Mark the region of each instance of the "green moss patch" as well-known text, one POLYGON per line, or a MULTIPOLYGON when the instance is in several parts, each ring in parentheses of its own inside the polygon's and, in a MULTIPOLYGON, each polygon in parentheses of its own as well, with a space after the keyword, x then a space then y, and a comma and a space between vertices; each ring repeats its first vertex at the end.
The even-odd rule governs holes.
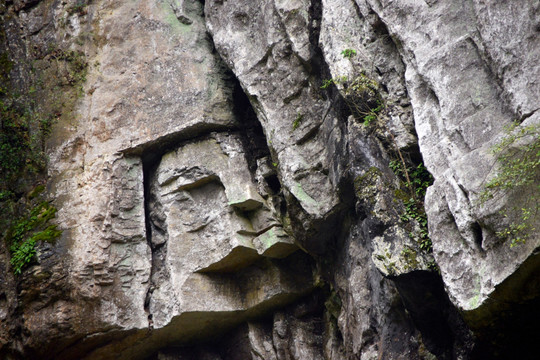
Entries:
POLYGON ((29 265, 35 261, 36 249, 36 245, 40 242, 51 242, 57 239, 61 235, 61 231, 57 229, 57 225, 50 223, 55 216, 57 209, 46 201, 40 201, 35 205, 23 216, 14 221, 12 225, 8 230, 6 234, 5 239, 8 243, 11 256, 11 265, 14 273, 19 274, 29 265))

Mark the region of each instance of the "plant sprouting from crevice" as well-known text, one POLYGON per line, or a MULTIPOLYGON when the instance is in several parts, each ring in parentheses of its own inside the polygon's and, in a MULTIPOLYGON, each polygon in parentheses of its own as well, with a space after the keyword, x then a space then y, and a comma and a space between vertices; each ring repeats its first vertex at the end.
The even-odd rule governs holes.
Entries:
POLYGON ((396 199, 404 204, 404 212, 400 215, 400 220, 407 224, 410 236, 416 240, 421 250, 428 253, 432 251, 432 244, 428 234, 427 217, 424 207, 424 199, 427 188, 433 183, 433 178, 422 163, 412 161, 400 148, 392 132, 387 126, 386 121, 388 114, 388 107, 381 92, 379 83, 368 76, 365 71, 358 71, 351 59, 358 53, 352 49, 345 49, 341 53, 345 58, 349 59, 356 75, 351 77, 341 76, 323 81, 322 90, 336 84, 354 119, 361 121, 364 126, 379 132, 388 142, 391 146, 391 151, 394 155, 389 165, 401 182, 401 186, 396 192, 396 199))
POLYGON ((401 215, 399 219, 405 223, 409 223, 413 220, 418 223, 420 229, 409 229, 409 235, 417 240, 420 249, 428 253, 432 251, 432 243, 428 231, 428 221, 424 206, 424 200, 427 188, 433 183, 433 178, 422 163, 415 166, 411 164, 408 168, 404 166, 405 162, 400 160, 392 160, 389 165, 395 174, 401 179, 404 189, 400 189, 396 190, 396 198, 401 200, 405 207, 405 211, 401 215))
POLYGON ((294 120, 292 124, 293 131, 294 130, 296 130, 300 125, 304 117, 304 115, 300 113, 297 113, 297 115, 294 120))
MULTIPOLYGON (((46 175, 47 156, 45 151, 47 138, 53 130, 54 124, 59 121, 70 121, 75 115, 76 104, 82 94, 88 66, 85 53, 79 50, 68 50, 66 45, 63 49, 53 38, 48 44, 28 46, 29 50, 13 59, 11 54, 12 50, 0 28, 0 205, 2 211, 0 215, 0 237, 6 244, 10 252, 12 269, 17 275, 36 259, 36 248, 40 242, 55 240, 61 233, 51 221, 57 211, 44 196, 36 196, 37 190, 43 191, 46 175), (25 195, 34 184, 34 191, 25 195), (26 81, 17 81, 22 77, 26 81)), ((81 10, 88 1, 77 1, 76 5, 80 5, 77 11, 81 10)))
POLYGON ((55 224, 51 224, 51 221, 55 216, 57 209, 47 201, 42 200, 37 194, 45 189, 41 186, 39 186, 27 196, 29 201, 33 199, 36 204, 26 213, 15 221, 7 231, 5 238, 10 250, 11 258, 10 262, 14 273, 19 274, 29 265, 34 261, 36 253, 36 245, 40 242, 51 242, 57 239, 62 233, 55 224))
POLYGON ((480 195, 480 204, 484 205, 490 200, 499 198, 511 193, 517 194, 518 190, 527 195, 522 203, 500 211, 501 215, 506 219, 507 224, 503 229, 496 232, 497 237, 504 240, 510 240, 510 246, 513 247, 520 243, 525 243, 536 229, 534 224, 538 222, 538 216, 540 209, 540 124, 521 126, 519 122, 515 122, 505 129, 505 136, 492 149, 498 165, 496 173, 485 185, 480 195))
POLYGON ((326 89, 333 85, 339 86, 346 104, 354 117, 363 121, 364 125, 368 125, 376 120, 385 108, 384 102, 378 88, 378 83, 362 72, 360 75, 350 78, 346 76, 341 76, 330 79, 324 80, 321 89, 326 89))

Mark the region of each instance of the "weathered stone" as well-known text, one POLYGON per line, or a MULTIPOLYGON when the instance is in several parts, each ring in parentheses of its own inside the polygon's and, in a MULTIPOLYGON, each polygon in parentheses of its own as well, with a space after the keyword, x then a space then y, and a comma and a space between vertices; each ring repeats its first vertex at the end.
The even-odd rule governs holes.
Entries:
MULTIPOLYGON (((49 160, 46 197, 59 209, 55 221, 64 232, 56 243, 39 242, 32 261, 19 277, 10 273, 10 244, 0 244, 0 357, 10 359, 286 359, 465 359, 537 357, 536 334, 540 294, 538 286, 540 219, 534 212, 527 240, 513 247, 499 235, 513 223, 512 215, 537 196, 536 180, 484 201, 481 195, 487 182, 502 169, 491 149, 509 134, 505 127, 516 119, 520 124, 513 132, 539 124, 540 70, 539 2, 339 0, 223 0, 95 1, 14 0, 0 4, 0 76, 24 97, 36 90, 34 116, 53 108, 44 92, 59 93, 61 114, 51 111, 57 122, 45 147, 49 160), (404 202, 419 207, 423 201, 397 167, 417 166, 423 161, 435 179, 425 199, 433 255, 419 222, 409 217, 404 202), (87 73, 75 74, 71 62, 78 62, 87 73)), ((516 152, 538 140, 529 134, 507 147, 516 152)), ((16 193, 19 208, 31 203, 25 195, 16 193)))
MULTIPOLYGON (((498 250, 492 249, 483 256, 474 243, 490 242, 494 235, 489 229, 480 225, 488 214, 479 214, 475 207, 483 185, 482 180, 487 178, 494 158, 489 154, 490 148, 503 131, 503 126, 515 118, 535 110, 530 106, 524 106, 526 97, 538 93, 538 88, 529 83, 525 86, 530 94, 521 98, 522 104, 501 101, 505 93, 524 92, 522 86, 516 91, 507 80, 502 83, 495 77, 502 65, 502 52, 497 53, 491 35, 485 41, 483 36, 510 26, 516 34, 525 34, 533 28, 525 21, 494 23, 483 15, 476 19, 477 10, 485 6, 474 3, 463 4, 438 2, 429 6, 419 3, 408 9, 415 15, 405 18, 401 16, 403 9, 392 4, 383 8, 373 3, 373 8, 389 27, 392 36, 399 38, 404 52, 411 54, 414 58, 403 56, 408 65, 406 75, 410 91, 421 150, 425 155, 426 164, 435 178, 435 184, 428 194, 427 206, 434 242, 435 254, 451 297, 461 309, 470 310, 480 306, 494 287, 513 272, 512 268, 525 260, 538 245, 533 243, 511 251, 506 244, 498 250), (456 262, 448 259, 456 255, 464 257, 456 262), (481 273, 490 274, 482 280, 481 273), (468 169, 474 164, 474 174, 468 169), (491 48, 483 50, 486 42, 491 48), (444 22, 437 14, 445 15, 444 22), (501 261, 505 263, 504 269, 500 267, 501 261), (487 57, 485 51, 494 53, 487 57), (510 263, 501 260, 506 257, 510 263), (464 267, 456 267, 457 262, 464 267)), ((530 62, 529 56, 535 57, 535 50, 514 58, 511 62, 527 69, 529 76, 540 71, 538 65, 530 62)), ((533 48, 538 39, 523 40, 533 48)), ((500 47, 504 47, 504 39, 496 39, 500 47)))
POLYGON ((253 242, 259 254, 267 257, 276 258, 283 258, 298 250, 298 248, 290 238, 289 235, 284 232, 282 228, 278 227, 273 227, 271 228, 254 239, 253 242))
POLYGON ((304 2, 274 4, 270 2, 224 2, 210 1, 205 3, 207 24, 219 52, 241 82, 257 113, 267 137, 269 146, 276 156, 274 160, 282 175, 281 182, 309 215, 317 219, 328 216, 338 205, 338 199, 330 178, 325 173, 329 171, 328 155, 324 142, 333 141, 332 136, 321 127, 324 122, 333 123, 337 121, 333 112, 327 112, 331 104, 320 95, 319 85, 312 80, 304 62, 311 59, 309 38, 303 31, 307 30, 301 25, 314 19, 307 19, 308 7, 304 2), (287 35, 294 30, 292 39, 287 35), (313 138, 322 138, 314 142, 313 138))
POLYGON ((426 204, 435 258, 440 267, 447 291, 458 308, 466 311, 484 313, 483 307, 491 307, 488 298, 496 293, 495 289, 507 280, 513 272, 531 256, 539 244, 538 236, 533 234, 530 242, 518 248, 510 249, 508 244, 497 243, 492 225, 497 222, 497 211, 502 207, 511 207, 520 202, 519 198, 499 199, 499 203, 489 209, 478 209, 479 197, 494 161, 489 149, 504 135, 504 126, 513 120, 529 117, 528 123, 534 123, 536 106, 531 104, 529 99, 538 97, 538 85, 526 80, 516 87, 514 69, 524 70, 528 79, 537 78, 540 68, 534 58, 538 58, 538 37, 531 34, 535 33, 534 7, 531 3, 519 8, 514 4, 488 5, 483 2, 437 2, 409 4, 406 9, 395 2, 357 1, 360 7, 371 8, 388 27, 391 36, 399 40, 401 55, 407 67, 406 75, 407 86, 413 108, 420 147, 428 168, 435 178, 435 184, 427 193, 426 204), (518 37, 520 42, 507 42, 509 35, 518 37), (513 12, 513 16, 492 16, 502 12, 513 12), (410 16, 403 16, 405 10, 410 16))

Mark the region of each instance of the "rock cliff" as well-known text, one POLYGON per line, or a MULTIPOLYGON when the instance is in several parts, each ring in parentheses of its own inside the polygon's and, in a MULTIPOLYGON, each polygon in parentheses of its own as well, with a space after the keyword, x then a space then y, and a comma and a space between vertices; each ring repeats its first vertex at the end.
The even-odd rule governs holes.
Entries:
POLYGON ((0 96, 2 117, 0 202, 2 209, 0 256, 0 358, 8 359, 276 359, 537 359, 540 294, 540 1, 429 0, 417 1, 363 0, 12 0, 0 4, 0 96))

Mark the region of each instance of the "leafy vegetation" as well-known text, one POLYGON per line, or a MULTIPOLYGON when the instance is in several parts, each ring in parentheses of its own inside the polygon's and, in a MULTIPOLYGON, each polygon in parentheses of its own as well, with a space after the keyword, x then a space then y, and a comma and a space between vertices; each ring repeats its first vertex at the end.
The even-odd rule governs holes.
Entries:
POLYGON ((357 54, 356 50, 347 48, 349 49, 344 49, 341 53, 344 57, 349 59, 356 55, 357 54))
POLYGON ((510 240, 510 246, 513 247, 520 243, 525 243, 535 229, 534 223, 538 216, 540 209, 540 125, 520 126, 518 122, 514 122, 511 126, 507 127, 505 136, 492 150, 497 160, 499 166, 496 175, 485 184, 484 191, 479 195, 482 204, 491 199, 521 190, 526 193, 526 189, 533 187, 531 195, 527 197, 524 203, 500 212, 509 222, 507 226, 495 234, 501 239, 510 240))
MULTIPOLYGON (((345 76, 338 77, 323 81, 321 88, 325 89, 332 85, 339 85, 345 101, 355 119, 361 120, 364 126, 374 125, 383 131, 392 148, 395 155, 389 166, 401 181, 402 187, 396 191, 396 199, 403 202, 405 209, 404 213, 400 216, 401 221, 409 224, 409 235, 418 242, 420 249, 428 253, 432 251, 432 243, 428 233, 427 218, 424 207, 424 199, 427 188, 433 183, 433 178, 422 163, 415 163, 405 156, 397 145, 392 133, 381 119, 386 115, 387 106, 386 106, 377 81, 369 78, 363 70, 359 75, 351 79, 345 76), (418 224, 419 228, 414 225, 418 224)), ((344 49, 341 54, 346 58, 350 59, 357 54, 354 49, 344 49)))
POLYGON ((52 241, 60 235, 60 231, 51 222, 57 210, 42 195, 47 159, 45 153, 45 142, 57 120, 72 117, 76 102, 82 93, 82 86, 86 79, 87 64, 85 55, 81 51, 61 49, 52 42, 47 48, 29 46, 31 52, 26 57, 18 58, 16 64, 10 57, 5 35, 0 28, 0 207, 2 211, 0 215, 0 236, 10 249, 12 270, 18 275, 35 259, 36 247, 42 241, 52 241))
POLYGON ((299 127, 301 122, 302 122, 303 118, 303 114, 297 113, 297 115, 294 121, 293 122, 292 126, 293 130, 295 130, 299 127))
POLYGON ((369 78, 363 71, 360 75, 350 79, 346 76, 342 76, 331 79, 324 80, 321 89, 326 89, 332 85, 340 85, 343 96, 346 103, 354 117, 363 120, 364 125, 368 125, 376 120, 385 107, 382 97, 378 89, 378 83, 374 80, 369 78))
POLYGON ((396 197, 402 200, 405 207, 405 212, 399 217, 403 222, 408 223, 415 219, 419 226, 419 231, 414 231, 412 227, 409 232, 411 237, 416 239, 419 245, 420 249, 428 253, 432 251, 432 243, 428 231, 428 224, 427 217, 424 206, 424 200, 427 188, 433 183, 433 178, 422 163, 416 166, 404 167, 404 163, 400 160, 392 160, 389 165, 395 174, 401 179, 406 191, 400 189, 396 191, 396 197))
POLYGON ((35 257, 36 251, 36 244, 41 241, 46 241, 50 242, 61 236, 61 231, 57 229, 57 225, 50 224, 50 220, 54 218, 57 210, 48 201, 41 201, 36 205, 26 214, 15 221, 8 231, 6 237, 11 255, 11 262, 12 268, 15 274, 20 274, 24 268, 31 264, 35 257))

